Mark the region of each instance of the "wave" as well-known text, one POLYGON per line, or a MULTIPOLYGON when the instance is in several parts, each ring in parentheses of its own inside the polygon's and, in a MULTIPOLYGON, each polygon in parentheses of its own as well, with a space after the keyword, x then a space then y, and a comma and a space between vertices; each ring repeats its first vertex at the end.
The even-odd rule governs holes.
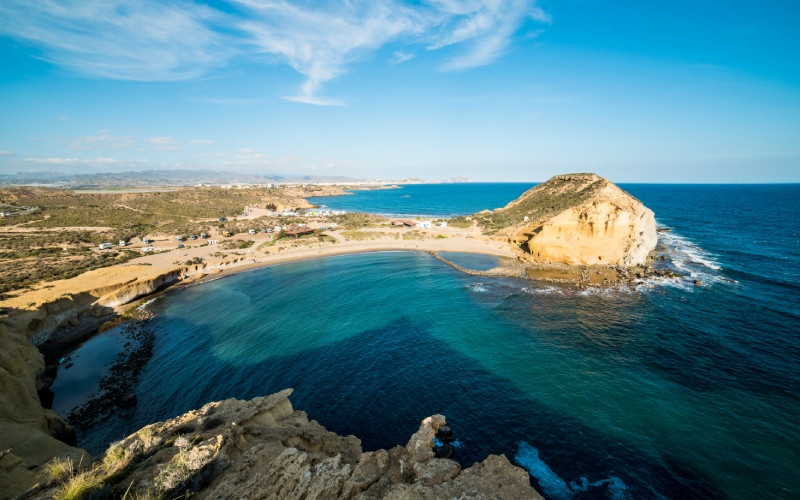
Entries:
POLYGON ((538 450, 525 441, 520 441, 517 453, 514 457, 514 461, 527 470, 538 482, 545 497, 556 500, 567 500, 573 498, 576 494, 588 492, 590 489, 605 488, 605 495, 600 491, 592 492, 591 497, 596 498, 606 497, 615 500, 623 500, 628 498, 627 491, 627 485, 619 478, 614 476, 591 482, 586 477, 581 477, 579 481, 572 481, 568 483, 560 477, 539 457, 538 450))
POLYGON ((475 292, 484 293, 488 291, 488 289, 484 283, 475 283, 467 286, 469 289, 475 292))
POLYGON ((566 296, 568 291, 569 291, 567 287, 551 286, 540 287, 525 287, 521 288, 521 291, 527 294, 534 295, 559 295, 566 296))
POLYGON ((137 307, 137 310, 145 310, 150 305, 160 298, 160 295, 156 297, 152 298, 144 302, 137 307))
POLYGON ((657 251, 668 256, 670 265, 678 272, 683 275, 684 279, 669 278, 654 281, 658 283, 669 286, 674 286, 687 289, 696 286, 695 281, 702 285, 717 283, 737 283, 736 281, 725 277, 723 273, 723 267, 716 256, 705 250, 689 239, 674 232, 664 232, 659 235, 657 251))

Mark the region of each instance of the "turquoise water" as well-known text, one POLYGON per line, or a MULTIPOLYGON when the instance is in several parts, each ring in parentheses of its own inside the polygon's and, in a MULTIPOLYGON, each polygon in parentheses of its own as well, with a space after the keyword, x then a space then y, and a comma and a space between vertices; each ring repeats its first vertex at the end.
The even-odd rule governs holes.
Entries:
MULTIPOLYGON (((531 472, 532 484, 550 498, 797 498, 800 494, 800 277, 800 186, 636 186, 625 187, 655 210, 659 223, 673 230, 661 233, 660 251, 670 256, 665 264, 686 274, 685 278, 616 289, 577 290, 521 280, 464 275, 424 253, 394 252, 342 256, 264 268, 171 293, 150 305, 157 338, 153 357, 142 373, 137 390, 139 404, 130 414, 116 415, 79 436, 79 444, 95 452, 143 425, 225 397, 249 398, 294 386, 293 404, 336 433, 359 435, 366 450, 404 444, 427 414, 446 414, 461 444, 455 456, 465 467, 491 453, 503 453, 531 472)), ((484 257, 459 256, 460 265, 489 266, 484 257)), ((74 374, 80 373, 82 359, 93 359, 89 350, 75 358, 74 374)), ((55 399, 76 395, 57 391, 55 399)))

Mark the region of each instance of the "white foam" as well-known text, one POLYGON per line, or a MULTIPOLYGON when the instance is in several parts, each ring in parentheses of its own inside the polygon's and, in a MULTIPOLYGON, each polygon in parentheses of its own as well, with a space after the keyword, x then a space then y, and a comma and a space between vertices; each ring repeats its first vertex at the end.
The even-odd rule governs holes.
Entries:
POLYGON ((572 481, 568 483, 557 475, 539 456, 537 449, 524 441, 520 441, 518 451, 513 460, 527 470, 538 482, 545 497, 556 500, 569 500, 577 494, 587 492, 591 489, 605 486, 608 495, 615 500, 623 500, 627 498, 627 487, 621 479, 615 476, 591 482, 586 477, 582 477, 577 481, 572 481))
POLYGON ((722 282, 735 283, 735 281, 725 278, 722 274, 723 267, 716 256, 703 249, 689 239, 674 232, 667 232, 659 234, 659 251, 667 255, 671 264, 680 274, 684 275, 684 279, 663 279, 657 282, 664 285, 688 290, 696 286, 695 280, 699 281, 701 285, 705 285, 722 282))
POLYGON ((474 284, 468 285, 468 288, 476 292, 483 293, 488 291, 488 289, 485 285, 484 283, 476 283, 474 284))
POLYGON ((626 295, 634 292, 636 289, 630 286, 624 285, 618 286, 592 287, 591 286, 576 293, 580 296, 594 296, 604 298, 612 298, 619 295, 626 295))
POLYGON ((148 300, 137 307, 138 310, 144 310, 151 304, 161 297, 155 297, 149 300, 148 300))
POLYGON ((561 295, 566 295, 568 290, 564 287, 550 286, 545 287, 523 287, 521 290, 522 292, 533 295, 546 295, 550 294, 561 295))

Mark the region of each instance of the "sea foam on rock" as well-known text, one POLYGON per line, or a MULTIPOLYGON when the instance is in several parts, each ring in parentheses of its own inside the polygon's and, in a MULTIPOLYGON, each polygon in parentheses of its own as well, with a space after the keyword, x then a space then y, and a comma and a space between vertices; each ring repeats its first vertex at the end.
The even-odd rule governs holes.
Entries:
MULTIPOLYGON (((227 499, 252 498, 501 498, 542 499, 531 486, 527 472, 511 463, 502 455, 492 455, 462 471, 460 465, 452 460, 435 458, 432 449, 436 432, 446 421, 442 415, 425 418, 406 446, 362 453, 360 440, 354 436, 339 436, 312 420, 302 411, 294 410, 289 400, 292 389, 287 390, 246 401, 231 399, 210 403, 201 408, 169 420, 149 425, 110 447, 102 463, 86 474, 98 474, 112 496, 160 494, 169 499, 188 494, 203 498, 227 499)), ((63 486, 51 484, 39 487, 31 496, 35 498, 48 498, 63 486)))

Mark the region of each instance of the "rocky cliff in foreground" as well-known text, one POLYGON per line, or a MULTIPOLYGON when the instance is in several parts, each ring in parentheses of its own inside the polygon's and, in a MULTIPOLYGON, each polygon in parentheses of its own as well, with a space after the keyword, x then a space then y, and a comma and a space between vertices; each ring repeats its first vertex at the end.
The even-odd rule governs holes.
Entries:
POLYGON ((103 458, 90 469, 72 473, 28 492, 27 498, 52 498, 68 491, 114 498, 176 498, 188 495, 214 499, 265 498, 313 499, 318 498, 495 498, 542 499, 530 485, 527 471, 513 465, 502 455, 492 456, 463 470, 457 462, 433 456, 434 437, 446 419, 436 415, 424 419, 405 447, 363 453, 358 439, 353 436, 343 437, 328 431, 301 411, 294 410, 288 398, 293 390, 288 389, 279 393, 247 401, 231 399, 207 404, 202 408, 164 422, 152 424, 112 445, 103 458))
POLYGON ((595 174, 570 174, 556 176, 526 192, 503 208, 475 215, 476 219, 488 232, 505 239, 518 248, 521 260, 529 262, 588 266, 633 266, 643 264, 657 242, 656 226, 653 212, 635 198, 607 180, 595 174))
POLYGON ((94 332, 102 323, 115 315, 113 308, 142 296, 148 295, 179 278, 180 270, 158 270, 148 266, 132 264, 87 272, 75 278, 38 286, 30 292, 16 297, 0 301, 0 486, 0 498, 22 493, 40 479, 41 466, 54 456, 71 457, 77 462, 89 460, 89 455, 83 450, 67 445, 74 438, 71 427, 53 411, 43 408, 38 392, 50 385, 54 374, 49 372, 42 355, 36 346, 69 334, 88 334, 94 332))

